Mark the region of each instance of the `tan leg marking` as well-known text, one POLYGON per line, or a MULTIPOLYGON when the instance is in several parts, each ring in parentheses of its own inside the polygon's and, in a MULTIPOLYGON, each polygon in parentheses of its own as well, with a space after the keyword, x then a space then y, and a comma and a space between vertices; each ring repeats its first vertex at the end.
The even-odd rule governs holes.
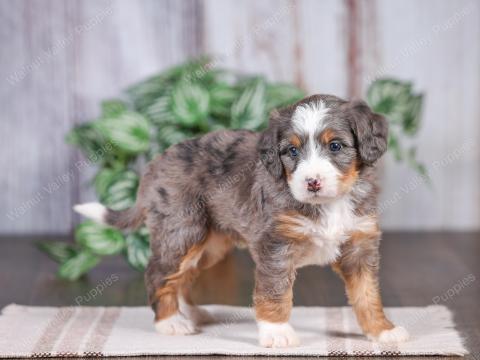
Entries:
POLYGON ((259 331, 259 341, 260 345, 265 347, 280 348, 290 347, 299 345, 300 341, 294 330, 288 322, 290 316, 292 305, 292 291, 291 284, 285 288, 284 294, 260 293, 256 291, 254 299, 257 323, 259 331))
POLYGON ((169 317, 178 312, 178 297, 183 288, 188 287, 193 280, 197 276, 198 272, 197 268, 192 266, 192 265, 199 261, 197 259, 201 246, 193 246, 187 253, 180 265, 180 269, 175 273, 167 277, 166 285, 156 290, 155 295, 157 300, 156 307, 156 313, 155 320, 158 321, 169 317))
POLYGON ((171 316, 178 312, 179 306, 178 299, 181 295, 186 303, 193 306, 193 303, 189 295, 189 289, 201 270, 208 268, 214 265, 224 257, 233 247, 233 242, 226 235, 213 231, 209 231, 203 242, 190 248, 182 260, 179 269, 176 273, 169 275, 166 279, 166 284, 162 287, 156 290, 155 295, 157 299, 156 314, 156 321, 162 320, 171 316))
POLYGON ((345 246, 350 246, 354 249, 350 255, 346 258, 342 258, 336 263, 332 267, 341 277, 344 281, 349 302, 353 308, 359 323, 365 334, 376 337, 383 331, 392 329, 394 326, 385 316, 381 299, 377 275, 377 264, 371 264, 371 259, 365 258, 368 254, 368 250, 372 241, 378 238, 379 234, 378 232, 367 233, 361 232, 352 233, 348 244, 345 246))
POLYGON ((378 282, 376 276, 366 271, 359 274, 352 275, 345 278, 346 290, 350 305, 352 306, 360 325, 365 334, 377 336, 384 330, 388 330, 393 328, 393 324, 386 318, 384 313, 379 290, 378 282))
POLYGON ((283 323, 288 321, 289 319, 292 306, 292 301, 293 295, 291 289, 281 297, 274 299, 258 296, 255 297, 255 308, 256 316, 257 320, 270 322, 277 323, 283 323))

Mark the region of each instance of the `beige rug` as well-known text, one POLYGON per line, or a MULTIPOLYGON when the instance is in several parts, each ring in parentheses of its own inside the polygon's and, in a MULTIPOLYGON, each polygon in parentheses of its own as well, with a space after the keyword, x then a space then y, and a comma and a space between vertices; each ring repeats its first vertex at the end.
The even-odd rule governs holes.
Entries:
POLYGON ((462 355, 467 353, 458 332, 454 329, 451 312, 444 306, 387 308, 386 312, 394 322, 405 327, 410 333, 412 338, 409 342, 401 344, 380 344, 371 342, 362 336, 351 309, 346 307, 295 307, 293 311, 291 323, 297 331, 302 343, 301 347, 285 349, 268 349, 257 346, 257 331, 251 308, 246 308, 212 305, 204 306, 215 317, 216 323, 204 327, 200 334, 188 336, 163 336, 155 333, 152 322, 152 311, 145 307, 69 307, 59 308, 10 305, 4 309, 0 318, 0 357, 37 357, 169 355, 273 355, 314 356, 377 355, 397 356, 404 355, 462 355))

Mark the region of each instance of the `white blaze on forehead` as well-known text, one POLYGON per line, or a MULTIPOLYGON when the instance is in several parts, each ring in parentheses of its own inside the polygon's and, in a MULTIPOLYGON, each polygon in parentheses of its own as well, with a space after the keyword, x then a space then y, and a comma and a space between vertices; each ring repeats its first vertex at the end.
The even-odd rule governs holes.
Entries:
POLYGON ((320 133, 324 127, 324 119, 329 110, 326 106, 324 102, 320 101, 299 106, 295 111, 292 121, 294 130, 297 132, 308 136, 308 143, 307 158, 318 158, 316 155, 317 146, 316 135, 320 133))
POLYGON ((318 133, 322 130, 324 124, 323 123, 326 114, 328 113, 329 109, 323 101, 316 102, 302 105, 297 107, 293 115, 292 120, 294 129, 296 132, 305 134, 309 136, 310 140, 318 133))

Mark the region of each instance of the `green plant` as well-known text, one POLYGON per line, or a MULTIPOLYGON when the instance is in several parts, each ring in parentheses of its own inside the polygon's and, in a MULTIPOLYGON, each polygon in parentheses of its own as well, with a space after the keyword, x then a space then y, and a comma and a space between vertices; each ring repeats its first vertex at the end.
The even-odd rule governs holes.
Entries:
MULTIPOLYGON (((293 85, 281 83, 271 83, 260 77, 241 76, 225 70, 209 69, 208 59, 199 59, 173 68, 133 86, 127 90, 124 99, 115 99, 102 102, 100 118, 74 128, 67 137, 67 141, 81 150, 89 160, 96 163, 99 169, 92 182, 100 202, 115 210, 126 209, 134 204, 139 180, 138 169, 156 154, 185 139, 222 128, 245 128, 253 130, 261 130, 267 125, 269 111, 290 104, 304 97, 304 92, 293 85)), ((75 232, 76 243, 50 242, 38 244, 39 248, 60 264, 58 276, 74 281, 97 265, 103 256, 123 254, 131 266, 138 270, 144 270, 150 255, 148 230, 144 227, 134 232, 124 234, 118 230, 86 220, 78 226, 75 232)), ((382 112, 388 110, 396 122, 405 122, 395 107, 387 107, 381 101, 385 83, 374 83, 369 94, 378 106, 376 110, 382 112)), ((414 134, 410 124, 407 132, 405 127, 400 133, 414 134)), ((418 113, 413 122, 418 125, 418 113)))
POLYGON ((370 85, 367 94, 367 102, 374 111, 385 115, 389 122, 389 138, 388 147, 397 161, 406 161, 413 168, 422 175, 427 176, 425 166, 417 161, 416 156, 416 146, 405 146, 402 142, 402 137, 406 140, 415 136, 419 130, 421 110, 423 99, 423 94, 417 94, 413 92, 413 85, 409 82, 404 82, 394 79, 385 78, 377 80, 370 85))

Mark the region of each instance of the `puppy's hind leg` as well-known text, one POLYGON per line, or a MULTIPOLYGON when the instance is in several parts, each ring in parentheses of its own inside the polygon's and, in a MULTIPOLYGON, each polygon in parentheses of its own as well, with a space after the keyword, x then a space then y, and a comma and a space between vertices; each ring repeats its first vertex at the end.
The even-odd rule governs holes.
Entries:
MULTIPOLYGON (((203 243, 202 255, 199 260, 196 268, 198 271, 207 269, 213 266, 225 258, 225 256, 234 248, 234 241, 225 233, 213 230, 210 229, 203 243)), ((207 310, 201 307, 195 305, 190 296, 190 289, 197 274, 197 271, 190 273, 189 280, 184 282, 179 299, 179 306, 180 312, 188 317, 197 325, 202 325, 214 322, 214 320, 207 310)))
POLYGON ((158 332, 169 335, 185 335, 197 332, 196 323, 186 314, 180 310, 182 289, 190 283, 196 276, 198 272, 198 263, 203 251, 203 243, 206 231, 200 226, 192 226, 187 229, 177 222, 176 227, 160 231, 150 228, 152 255, 145 274, 145 278, 149 301, 155 313, 155 327, 158 332))
POLYGON ((153 257, 150 261, 145 275, 146 279, 149 301, 155 314, 155 328, 159 333, 167 335, 185 335, 197 332, 196 326, 194 322, 180 312, 180 304, 179 297, 182 278, 176 279, 169 279, 161 270, 162 267, 161 260, 153 257))

